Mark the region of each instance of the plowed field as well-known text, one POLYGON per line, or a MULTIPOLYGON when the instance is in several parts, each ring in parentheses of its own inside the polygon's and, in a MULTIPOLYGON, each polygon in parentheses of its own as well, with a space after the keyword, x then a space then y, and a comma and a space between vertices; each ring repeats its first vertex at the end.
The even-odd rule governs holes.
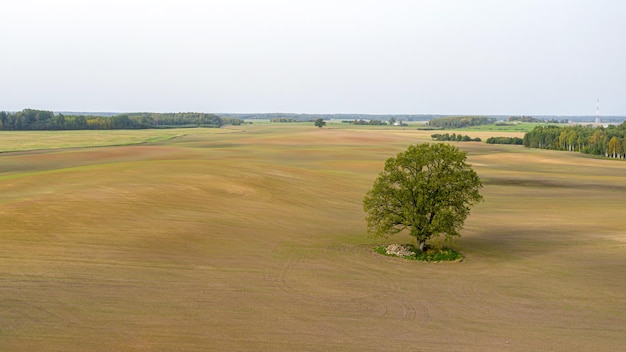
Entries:
MULTIPOLYGON (((456 245, 467 257, 462 263, 421 263, 380 256, 370 250, 376 244, 410 242, 405 234, 386 239, 368 237, 361 202, 387 158, 405 149, 409 144, 429 141, 429 131, 316 128, 309 126, 248 125, 217 130, 195 129, 170 132, 178 138, 142 144, 111 146, 66 148, 62 132, 36 149, 0 146, 0 150, 18 150, 0 153, 0 351, 621 351, 626 342, 626 161, 594 159, 577 153, 555 152, 469 142, 455 144, 470 153, 468 158, 483 181, 484 202, 474 208, 456 245)), ((23 145, 31 145, 37 133, 28 133, 23 145)), ((19 133, 10 142, 20 146, 19 133)))

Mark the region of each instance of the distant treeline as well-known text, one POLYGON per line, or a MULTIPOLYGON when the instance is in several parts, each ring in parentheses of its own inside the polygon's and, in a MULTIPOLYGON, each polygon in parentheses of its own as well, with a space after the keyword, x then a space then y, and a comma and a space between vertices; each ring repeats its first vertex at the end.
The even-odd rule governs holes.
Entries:
MULTIPOLYGON (((445 116, 431 119, 428 123, 429 126, 435 128, 462 128, 472 126, 486 125, 495 123, 498 125, 497 121, 506 121, 502 119, 498 120, 496 117, 478 116, 445 116)), ((508 122, 513 123, 523 122, 526 123, 552 123, 556 124, 561 123, 568 123, 569 121, 567 118, 563 119, 544 119, 527 116, 510 116, 505 120, 508 121, 499 123, 506 126, 508 122)))
POLYGON ((512 122, 517 122, 534 123, 538 123, 543 122, 543 120, 529 116, 510 116, 507 120, 507 121, 512 122))
POLYGON ((470 126, 474 126, 490 124, 495 122, 497 118, 478 116, 450 116, 446 117, 441 117, 432 119, 428 121, 429 126, 433 127, 442 128, 462 128, 470 126))
MULTIPOLYGON (((319 118, 326 120, 373 120, 377 120, 388 121, 392 118, 398 121, 428 121, 440 118, 446 118, 448 117, 459 118, 459 115, 431 114, 357 114, 345 113, 323 114, 277 113, 215 113, 222 118, 229 117, 244 120, 252 120, 256 119, 269 120, 276 118, 283 118, 306 122, 314 121, 319 118)), ((496 115, 485 115, 484 118, 488 118, 493 120, 506 121, 508 120, 512 122, 516 121, 523 122, 526 120, 534 119, 539 122, 558 123, 562 123, 570 121, 576 121, 581 122, 594 120, 596 116, 538 116, 534 117, 524 116, 496 115)), ((608 122, 616 122, 620 123, 626 120, 626 116, 603 116, 603 121, 608 122)))
POLYGON ((139 113, 121 114, 110 116, 84 115, 65 115, 61 113, 55 114, 51 111, 24 109, 23 111, 14 113, 0 112, 0 130, 78 130, 91 129, 95 130, 104 129, 137 129, 179 127, 220 127, 226 124, 238 125, 242 123, 241 119, 231 118, 222 118, 214 114, 200 113, 139 113))
POLYGON ((523 143, 523 138, 515 137, 488 137, 485 142, 488 144, 507 144, 522 145, 523 143))
POLYGON ((523 143, 526 147, 580 152, 590 154, 614 158, 625 158, 624 147, 626 132, 626 121, 619 125, 610 125, 606 128, 602 126, 568 126, 564 127, 556 126, 539 126, 524 135, 523 143))
POLYGON ((320 118, 327 120, 344 120, 348 121, 361 120, 374 120, 387 121, 393 118, 396 121, 427 121, 433 118, 442 116, 444 115, 418 115, 396 114, 375 115, 373 114, 308 114, 286 113, 217 113, 221 118, 230 117, 240 119, 261 119, 265 120, 282 119, 293 120, 303 122, 307 122, 314 121, 320 118))
MULTIPOLYGON (((275 117, 270 120, 272 122, 303 122, 305 121, 301 121, 294 119, 286 117, 275 117)), ((311 121, 306 121, 309 122, 311 121)))
POLYGON ((432 134, 431 137, 432 138, 437 141, 455 141, 466 142, 470 141, 479 142, 482 140, 478 137, 474 138, 469 137, 471 136, 452 133, 453 134, 446 133, 444 134, 432 134))
POLYGON ((567 124, 570 120, 566 118, 562 119, 551 118, 549 119, 543 118, 543 119, 527 116, 512 116, 508 118, 509 123, 510 122, 514 122, 535 123, 556 123, 554 124, 560 123, 567 124))
POLYGON ((355 125, 373 125, 378 126, 383 125, 387 125, 387 122, 375 119, 367 120, 368 121, 361 119, 357 120, 342 120, 342 123, 350 124, 355 125))

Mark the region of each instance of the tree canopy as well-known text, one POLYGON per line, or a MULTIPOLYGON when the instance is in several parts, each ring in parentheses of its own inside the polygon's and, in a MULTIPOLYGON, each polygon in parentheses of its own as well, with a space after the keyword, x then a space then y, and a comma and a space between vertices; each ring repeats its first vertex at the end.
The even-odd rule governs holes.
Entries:
POLYGON ((242 121, 235 118, 221 118, 215 114, 187 112, 181 113, 139 113, 119 114, 111 116, 93 115, 65 115, 61 113, 56 114, 50 111, 25 109, 19 112, 12 113, 0 112, 0 130, 60 130, 107 129, 133 129, 179 127, 220 127, 225 124, 239 125, 242 121))
POLYGON ((326 122, 321 118, 319 118, 314 121, 314 125, 319 128, 321 128, 325 126, 326 124, 326 122))
POLYGON ((480 142, 481 140, 479 137, 473 138, 467 135, 458 134, 452 133, 451 136, 448 132, 444 134, 433 134, 432 133, 431 138, 436 141, 452 141, 467 142, 471 141, 476 142, 480 142))
POLYGON ((619 125, 599 126, 570 126, 562 127, 549 125, 547 126, 538 126, 524 136, 523 143, 526 147, 535 148, 559 150, 584 153, 622 159, 626 157, 625 149, 626 131, 626 121, 619 125))
POLYGON ((368 192, 363 201, 363 207, 367 214, 368 233, 384 237, 407 229, 416 240, 419 249, 423 251, 426 241, 435 236, 445 235, 447 240, 455 236, 460 236, 459 231, 470 212, 472 205, 482 200, 479 190, 482 184, 477 174, 466 161, 467 153, 449 144, 440 143, 432 144, 410 145, 407 150, 387 160, 383 170, 375 181, 372 189, 368 192))
POLYGON ((446 116, 444 117, 440 117, 429 120, 428 125, 432 127, 443 128, 461 128, 470 126, 474 126, 490 124, 496 122, 496 118, 477 116, 446 116))

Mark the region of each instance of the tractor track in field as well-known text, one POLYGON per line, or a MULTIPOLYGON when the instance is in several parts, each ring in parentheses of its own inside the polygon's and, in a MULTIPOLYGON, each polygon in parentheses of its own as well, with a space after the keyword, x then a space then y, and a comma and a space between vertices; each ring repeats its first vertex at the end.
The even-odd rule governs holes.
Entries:
POLYGON ((413 299, 400 282, 390 280, 388 275, 376 268, 376 264, 370 262, 368 251, 362 247, 335 246, 314 249, 322 252, 314 259, 308 259, 298 255, 298 251, 288 250, 284 260, 264 272, 263 280, 272 284, 290 301, 298 305, 309 306, 363 316, 369 316, 398 321, 432 321, 431 308, 425 303, 413 299), (370 286, 370 289, 363 289, 363 285, 370 286), (354 285, 349 282, 357 280, 354 285))

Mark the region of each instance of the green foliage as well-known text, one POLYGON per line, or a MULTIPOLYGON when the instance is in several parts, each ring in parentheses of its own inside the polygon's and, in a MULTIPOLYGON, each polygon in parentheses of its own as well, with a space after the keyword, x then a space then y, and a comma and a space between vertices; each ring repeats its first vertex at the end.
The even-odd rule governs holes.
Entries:
POLYGON ((453 134, 446 133, 444 134, 432 134, 431 137, 433 140, 440 141, 458 141, 467 142, 471 141, 475 142, 479 142, 482 140, 478 137, 472 139, 470 136, 458 134, 452 133, 453 134))
POLYGON ((325 126, 326 124, 326 122, 321 118, 319 118, 315 120, 314 125, 319 128, 321 128, 325 126))
POLYGON ((216 115, 204 113, 142 113, 120 114, 112 116, 95 116, 54 114, 54 112, 29 109, 24 109, 23 111, 11 114, 3 112, 0 115, 0 130, 78 130, 89 129, 94 130, 117 129, 138 129, 172 127, 221 127, 224 123, 240 124, 242 120, 231 118, 226 122, 216 115))
POLYGON ((275 117, 270 120, 270 122, 275 123, 288 123, 299 122, 299 119, 280 117, 275 117))
POLYGON ((545 121, 529 116, 510 116, 507 120, 507 121, 512 122, 516 122, 535 123, 540 123, 545 121))
MULTIPOLYGON (((476 126, 471 126, 463 128, 459 130, 466 131, 484 131, 515 132, 527 132, 531 130, 539 124, 535 123, 496 123, 492 124, 476 126)), ((542 125, 546 125, 544 122, 542 125)))
POLYGON ((529 116, 510 116, 507 121, 512 122, 536 123, 551 123, 556 124, 561 123, 565 123, 565 124, 569 122, 568 119, 563 119, 559 120, 554 118, 548 120, 536 118, 529 116))
POLYGON ((368 232, 373 235, 386 236, 408 229, 411 236, 415 237, 420 249, 424 248, 425 242, 434 236, 445 235, 447 239, 460 235, 459 231, 470 212, 471 206, 483 199, 478 190, 482 187, 480 179, 473 169, 466 162, 466 153, 451 145, 442 143, 410 145, 407 150, 387 160, 384 168, 363 200, 363 207, 366 213, 368 232))
POLYGON ((383 125, 387 125, 387 123, 383 121, 376 119, 365 120, 361 119, 358 120, 354 119, 356 120, 348 121, 345 120, 341 122, 344 123, 355 125, 373 125, 378 126, 383 125))
POLYGON ((612 125, 607 127, 599 126, 595 127, 591 126, 569 126, 565 127, 553 126, 537 126, 533 130, 526 133, 523 140, 523 144, 527 147, 534 148, 570 151, 574 151, 613 158, 626 158, 624 149, 626 134, 626 122, 616 126, 612 125))
POLYGON ((238 126, 245 122, 244 121, 240 119, 234 118, 227 117, 223 118, 219 118, 221 119, 222 125, 233 125, 238 126))
POLYGON ((523 143, 523 138, 515 137, 490 137, 486 139, 486 143, 489 144, 509 144, 522 145, 523 143))
POLYGON ((474 126, 490 124, 494 123, 497 120, 494 118, 475 116, 451 116, 449 117, 444 117, 436 118, 429 120, 428 124, 432 127, 445 128, 462 128, 470 126, 474 126))
MULTIPOLYGON (((455 261, 463 259, 463 255, 459 252, 451 248, 436 248, 438 247, 427 248, 423 251, 421 251, 413 245, 409 244, 412 251, 416 253, 414 256, 406 256, 402 257, 403 259, 430 262, 455 261)), ((386 246, 378 246, 372 249, 377 253, 382 255, 396 257, 396 255, 386 253, 386 246)))
POLYGON ((388 255, 386 252, 386 246, 378 246, 373 248, 373 250, 377 253, 383 255, 394 256, 396 255, 388 255))
POLYGON ((360 120, 382 120, 387 121, 392 118, 396 121, 427 121, 432 118, 439 117, 442 115, 415 115, 403 114, 383 115, 361 114, 312 114, 290 113, 219 113, 220 117, 232 117, 244 120, 256 119, 267 120, 280 119, 295 120, 301 122, 310 122, 320 118, 327 120, 343 120, 347 121, 360 120))

